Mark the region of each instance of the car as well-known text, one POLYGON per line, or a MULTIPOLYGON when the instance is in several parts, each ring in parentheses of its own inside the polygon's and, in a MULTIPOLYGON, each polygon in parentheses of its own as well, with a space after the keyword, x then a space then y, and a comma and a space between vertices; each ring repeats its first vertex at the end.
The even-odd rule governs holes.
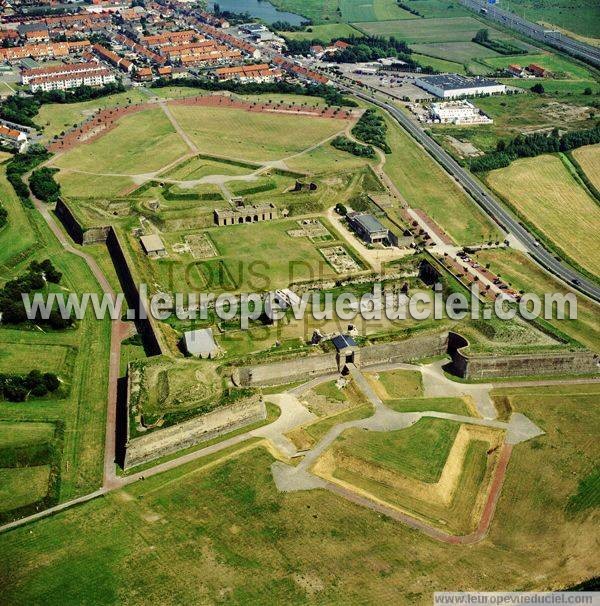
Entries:
POLYGON ((575 278, 573 278, 572 280, 571 278, 571 283, 575 285, 581 285, 581 281, 579 279, 575 278))

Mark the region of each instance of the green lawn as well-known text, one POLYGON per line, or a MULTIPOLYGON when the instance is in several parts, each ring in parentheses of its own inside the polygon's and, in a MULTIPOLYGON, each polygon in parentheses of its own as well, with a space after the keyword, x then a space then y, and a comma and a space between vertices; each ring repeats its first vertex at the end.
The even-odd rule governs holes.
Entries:
POLYGON ((292 40, 309 40, 318 39, 328 43, 333 39, 348 37, 353 35, 358 36, 362 35, 360 32, 348 24, 344 23, 329 23, 331 24, 314 25, 307 28, 306 31, 292 32, 282 32, 282 35, 292 40))
POLYGON ((454 397, 440 397, 436 398, 409 398, 386 400, 385 405, 399 412, 421 412, 432 411, 463 415, 472 416, 472 412, 463 399, 454 397))
POLYGON ((14 421, 14 422, 0 421, 0 448, 12 448, 37 443, 50 441, 54 438, 55 426, 51 423, 14 421))
POLYGON ((229 163, 220 162, 206 158, 200 157, 195 157, 180 164, 169 171, 163 176, 171 180, 197 180, 210 175, 229 175, 234 176, 248 174, 254 171, 252 168, 244 167, 229 163))
POLYGON ((410 207, 422 209, 448 233, 459 245, 497 239, 499 233, 482 212, 453 181, 442 168, 395 123, 388 119, 388 142, 393 152, 386 157, 385 171, 400 191, 410 207))
POLYGON ((83 173, 84 172, 71 172, 68 170, 60 170, 55 178, 60 183, 62 194, 67 198, 108 198, 116 196, 132 187, 134 182, 129 177, 123 176, 106 176, 83 173))
MULTIPOLYGON (((436 70, 442 72, 465 74, 465 67, 460 63, 442 58, 433 57, 415 52, 412 54, 412 58, 420 64, 424 66, 430 66, 436 70)), ((419 46, 429 51, 429 45, 413 45, 414 50, 419 46)))
POLYGON ((49 464, 31 467, 0 468, 0 513, 6 512, 29 504, 34 503, 44 497, 47 492, 50 469, 49 464))
POLYGON ((583 396, 545 396, 546 388, 536 388, 536 394, 516 399, 517 409, 541 424, 547 434, 515 447, 487 539, 469 547, 440 543, 387 518, 323 490, 279 494, 270 475, 271 456, 260 448, 202 471, 202 466, 215 458, 202 459, 0 536, 0 578, 4 587, 4 601, 15 605, 59 602, 63 604, 215 603, 224 599, 233 604, 387 603, 390 599, 422 605, 430 604, 435 589, 498 591, 509 589, 545 590, 570 586, 594 576, 600 565, 600 557, 594 543, 598 528, 595 510, 588 507, 572 513, 566 510, 581 481, 589 477, 599 456, 597 401, 583 396))
POLYGON ((244 110, 221 108, 175 106, 170 109, 182 127, 198 147, 200 152, 249 161, 263 161, 281 159, 299 152, 329 137, 342 130, 347 126, 347 122, 335 119, 268 113, 249 112, 244 110))
POLYGON ((127 105, 131 103, 147 102, 148 96, 135 89, 126 92, 79 103, 55 104, 45 104, 41 106, 39 112, 34 121, 43 128, 43 140, 48 140, 79 123, 101 109, 127 105))
POLYGON ((413 425, 405 429, 385 432, 365 431, 361 429, 350 429, 343 433, 334 445, 335 449, 406 477, 433 484, 438 481, 458 432, 460 424, 437 418, 422 418, 413 425))
POLYGON ((67 357, 69 354, 70 349, 60 345, 47 345, 42 349, 35 345, 30 343, 14 343, 2 341, 2 334, 0 331, 0 342, 2 345, 2 350, 0 350, 0 373, 26 373, 34 369, 40 369, 46 372, 53 372, 59 374, 66 369, 67 357))
POLYGON ((160 169, 182 156, 189 150, 161 109, 151 109, 123 117, 115 128, 89 144, 78 146, 58 158, 54 164, 59 168, 73 169, 96 174, 131 174, 152 172, 160 169))
POLYGON ((420 371, 395 370, 384 372, 378 374, 378 380, 383 386, 389 398, 408 398, 421 396, 423 391, 422 384, 422 375, 420 371))

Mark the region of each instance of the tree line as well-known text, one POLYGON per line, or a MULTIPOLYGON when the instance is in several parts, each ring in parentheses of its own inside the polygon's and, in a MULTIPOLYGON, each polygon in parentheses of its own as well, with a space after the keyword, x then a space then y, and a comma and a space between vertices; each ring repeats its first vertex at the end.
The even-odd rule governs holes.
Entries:
POLYGON ((375 150, 369 145, 363 145, 353 141, 344 136, 338 136, 332 140, 331 145, 335 148, 352 154, 356 156, 370 158, 375 156, 375 150))
POLYGON ((227 91, 239 94, 295 94, 322 98, 330 105, 345 107, 357 107, 356 102, 343 96, 340 92, 333 87, 325 84, 315 84, 303 85, 284 81, 272 82, 253 82, 243 83, 235 81, 227 81, 221 82, 204 78, 191 78, 171 80, 160 78, 152 83, 152 88, 159 88, 167 86, 174 86, 200 88, 209 91, 227 91))
POLYGON ((56 203, 60 196, 60 184, 55 181, 54 175, 59 169, 45 167, 38 170, 33 171, 29 179, 30 188, 33 194, 38 198, 48 203, 56 203))
POLYGON ((22 176, 50 157, 49 153, 42 145, 32 145, 26 153, 15 154, 7 165, 6 172, 7 178, 21 201, 26 207, 31 207, 30 191, 27 185, 22 181, 22 176))
POLYGON ((539 133, 527 135, 519 135, 508 142, 502 140, 498 141, 495 151, 473 159, 470 164, 470 168, 475 172, 483 172, 506 167, 514 160, 524 157, 532 157, 547 153, 564 152, 583 146, 600 143, 600 122, 594 128, 571 131, 560 135, 558 129, 553 129, 549 134, 539 133))

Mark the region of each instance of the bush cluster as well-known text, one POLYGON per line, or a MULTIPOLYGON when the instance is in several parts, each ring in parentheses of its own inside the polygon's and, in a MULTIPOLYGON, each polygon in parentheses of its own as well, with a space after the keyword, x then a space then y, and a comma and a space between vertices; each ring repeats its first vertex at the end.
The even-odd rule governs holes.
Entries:
POLYGON ((387 154, 391 153, 391 149, 386 140, 387 126, 382 116, 373 109, 367 109, 352 129, 352 134, 358 139, 366 143, 380 148, 387 154))
POLYGON ((331 144, 335 148, 352 154, 361 157, 375 157, 375 150, 369 145, 362 145, 351 140, 343 136, 338 136, 332 140, 331 144))
POLYGON ((485 29, 482 29, 477 32, 472 41, 490 49, 503 55, 512 55, 527 54, 527 51, 508 42, 503 40, 492 40, 489 36, 489 30, 485 29))
POLYGON ((43 373, 39 370, 32 370, 27 375, 9 374, 0 374, 0 396, 6 400, 14 402, 22 402, 31 397, 42 397, 57 390, 60 386, 60 382, 57 376, 53 373, 43 373))
POLYGON ((38 170, 34 170, 30 176, 29 183, 32 193, 38 198, 49 203, 56 203, 60 196, 60 185, 54 180, 54 175, 58 170, 45 167, 38 170))
POLYGON ((27 206, 31 206, 30 193, 28 186, 22 180, 23 175, 47 159, 50 155, 44 147, 39 145, 33 145, 26 153, 14 155, 12 159, 8 162, 6 170, 7 178, 22 203, 27 206))
POLYGON ((593 128, 568 132, 560 135, 557 129, 548 134, 539 133, 528 135, 519 135, 507 143, 503 140, 499 141, 495 151, 473 159, 470 164, 471 170, 478 172, 490 171, 499 168, 507 167, 513 160, 523 157, 533 157, 546 153, 565 152, 582 146, 600 143, 600 123, 593 128))
MULTIPOLYGON (((0 291, 0 312, 2 316, 2 324, 19 324, 27 321, 26 311, 22 299, 22 294, 27 293, 31 294, 42 291, 46 285, 46 282, 58 284, 63 275, 55 268, 50 260, 47 259, 41 262, 34 262, 29 265, 28 272, 12 280, 8 281, 0 291)), ((72 319, 64 320, 57 310, 53 310, 48 320, 36 319, 36 324, 46 323, 51 327, 57 329, 64 329, 72 324, 72 319)))

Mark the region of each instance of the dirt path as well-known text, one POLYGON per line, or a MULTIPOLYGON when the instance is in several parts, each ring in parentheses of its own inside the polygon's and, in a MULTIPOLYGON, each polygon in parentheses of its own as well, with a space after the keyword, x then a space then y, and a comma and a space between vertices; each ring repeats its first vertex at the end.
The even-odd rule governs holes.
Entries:
POLYGON ((178 134, 186 144, 190 150, 191 154, 198 154, 199 151, 196 145, 181 126, 172 113, 165 99, 158 100, 158 104, 175 129, 178 134))

